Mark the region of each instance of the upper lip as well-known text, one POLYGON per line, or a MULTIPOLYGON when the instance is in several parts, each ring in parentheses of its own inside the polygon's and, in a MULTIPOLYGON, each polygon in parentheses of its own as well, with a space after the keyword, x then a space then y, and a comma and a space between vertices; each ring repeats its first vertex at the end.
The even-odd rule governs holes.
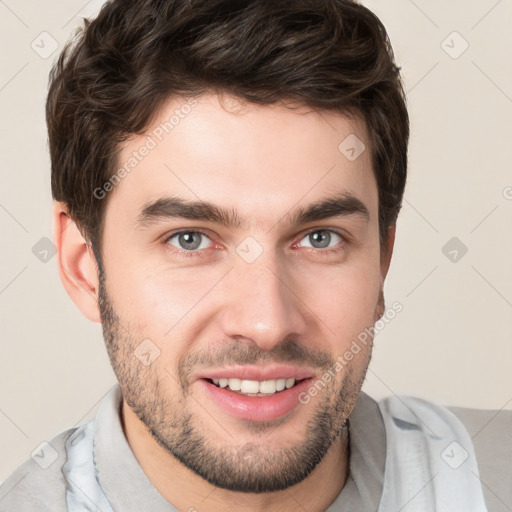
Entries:
POLYGON ((315 373, 311 368, 307 367, 294 366, 279 364, 273 364, 266 366, 258 366, 252 365, 240 366, 228 366, 208 369, 199 373, 197 379, 207 379, 236 378, 242 380, 265 381, 272 380, 293 378, 297 380, 302 380, 308 378, 314 377, 315 373))

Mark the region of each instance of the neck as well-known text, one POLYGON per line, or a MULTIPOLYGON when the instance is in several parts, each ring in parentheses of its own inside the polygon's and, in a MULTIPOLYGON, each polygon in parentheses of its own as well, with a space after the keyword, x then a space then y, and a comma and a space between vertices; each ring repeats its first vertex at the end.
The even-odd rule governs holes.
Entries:
POLYGON ((349 460, 349 445, 348 428, 344 429, 332 444, 325 456, 312 473, 301 482, 283 491, 256 494, 231 491, 213 486, 187 468, 176 459, 157 442, 129 406, 123 400, 122 411, 123 428, 128 442, 138 462, 153 485, 165 499, 181 511, 199 511, 219 512, 232 509, 235 502, 238 512, 294 512, 298 509, 313 512, 325 511, 335 500, 345 485, 348 476, 349 460))

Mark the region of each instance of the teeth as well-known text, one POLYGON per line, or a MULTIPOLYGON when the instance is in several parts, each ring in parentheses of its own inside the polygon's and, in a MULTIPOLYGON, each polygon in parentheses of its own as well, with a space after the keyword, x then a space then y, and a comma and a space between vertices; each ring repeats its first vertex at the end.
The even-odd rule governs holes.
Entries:
POLYGON ((292 387, 295 383, 295 379, 291 378, 287 379, 286 380, 285 385, 287 389, 292 387))
POLYGON ((259 382, 257 381, 246 380, 242 380, 241 385, 241 390, 240 388, 241 393, 247 394, 250 393, 258 393, 259 391, 259 382))
POLYGON ((270 380, 266 381, 263 381, 259 383, 259 391, 260 393, 269 394, 274 394, 276 391, 276 381, 274 380, 270 380))
POLYGON ((222 388, 228 388, 233 391, 238 391, 244 394, 254 395, 255 394, 261 394, 270 395, 290 388, 294 386, 296 382, 294 378, 270 380, 263 381, 245 380, 234 378, 226 379, 225 377, 220 379, 212 379, 215 384, 222 388))
POLYGON ((242 381, 240 379, 232 378, 228 380, 228 386, 231 390, 236 391, 240 391, 241 389, 241 385, 242 381))

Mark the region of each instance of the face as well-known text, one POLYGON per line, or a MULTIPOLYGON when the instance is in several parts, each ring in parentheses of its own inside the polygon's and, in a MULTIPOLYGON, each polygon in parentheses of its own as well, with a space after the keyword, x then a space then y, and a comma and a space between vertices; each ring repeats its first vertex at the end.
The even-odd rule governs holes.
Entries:
POLYGON ((383 308, 381 296, 383 276, 378 226, 378 192, 367 149, 354 160, 338 148, 348 136, 367 143, 367 135, 361 121, 300 107, 242 105, 227 96, 221 104, 216 95, 205 95, 193 100, 169 100, 146 134, 129 139, 120 152, 119 167, 127 170, 109 194, 103 236, 100 306, 107 349, 126 402, 162 447, 189 468, 217 487, 248 492, 264 492, 284 489, 304 479, 323 458, 329 447, 342 432, 360 390, 370 358, 371 339, 348 361, 344 355, 361 332, 373 325, 383 308))

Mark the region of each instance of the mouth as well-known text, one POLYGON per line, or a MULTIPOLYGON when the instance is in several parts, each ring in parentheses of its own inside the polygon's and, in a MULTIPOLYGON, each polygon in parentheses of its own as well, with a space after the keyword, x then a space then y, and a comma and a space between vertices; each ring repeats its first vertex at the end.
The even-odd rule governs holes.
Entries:
POLYGON ((314 378, 314 373, 309 369, 294 367, 287 367, 282 365, 264 369, 256 367, 242 367, 224 368, 201 375, 196 381, 199 391, 205 395, 209 402, 213 402, 213 406, 232 417, 248 421, 254 421, 267 422, 282 419, 296 410, 302 405, 299 399, 300 395, 307 390, 314 378))

